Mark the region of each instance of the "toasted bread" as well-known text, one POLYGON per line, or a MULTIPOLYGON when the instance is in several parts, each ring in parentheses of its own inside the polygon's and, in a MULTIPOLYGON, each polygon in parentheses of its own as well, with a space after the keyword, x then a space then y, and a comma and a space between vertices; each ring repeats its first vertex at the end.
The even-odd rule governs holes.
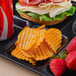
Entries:
POLYGON ((52 25, 58 24, 59 23, 65 20, 67 17, 68 16, 64 15, 64 18, 60 20, 48 21, 41 21, 38 19, 34 19, 30 16, 23 13, 19 12, 20 16, 23 18, 31 21, 39 24, 52 25))

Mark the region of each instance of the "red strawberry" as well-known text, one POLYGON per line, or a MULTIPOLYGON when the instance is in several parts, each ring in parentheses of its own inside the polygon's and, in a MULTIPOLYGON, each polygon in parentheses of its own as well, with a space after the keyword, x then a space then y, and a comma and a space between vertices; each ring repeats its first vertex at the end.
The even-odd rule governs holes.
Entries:
POLYGON ((71 52, 66 56, 66 64, 68 68, 72 70, 76 70, 76 50, 71 52))
POLYGON ((56 75, 54 76, 60 76, 65 72, 66 68, 66 63, 64 59, 60 59, 57 58, 53 59, 50 63, 50 67, 51 71, 56 75))
POLYGON ((69 52, 76 50, 76 37, 74 37, 69 44, 66 49, 68 53, 69 52))

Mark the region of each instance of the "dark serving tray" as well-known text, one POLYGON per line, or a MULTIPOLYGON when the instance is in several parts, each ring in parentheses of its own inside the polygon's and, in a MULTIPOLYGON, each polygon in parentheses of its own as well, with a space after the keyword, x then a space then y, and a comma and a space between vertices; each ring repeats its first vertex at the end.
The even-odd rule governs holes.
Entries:
MULTIPOLYGON (((11 57, 11 52, 15 47, 14 43, 16 42, 17 38, 17 37, 19 33, 25 26, 30 26, 28 27, 35 28, 40 26, 40 25, 27 20, 25 20, 19 16, 17 12, 14 10, 14 33, 12 37, 7 40, 3 41, 0 41, 0 56, 1 56, 5 58, 18 64, 24 67, 25 68, 29 69, 38 73, 43 76, 54 76, 52 72, 50 71, 49 66, 49 62, 50 60, 49 59, 39 62, 38 61, 36 66, 34 66, 31 64, 25 61, 20 60, 12 56, 11 57)), ((61 46, 58 50, 59 51, 64 51, 67 45, 70 41, 76 34, 76 14, 72 15, 74 16, 67 17, 67 19, 66 19, 62 22, 61 23, 56 25, 44 27, 47 29, 52 28, 52 27, 57 28, 61 30, 63 35, 62 45, 61 46)), ((71 76, 76 76, 76 71, 72 71, 67 69, 63 75, 61 76, 68 76, 66 75, 71 76)), ((15 3, 19 0, 14 0, 14 6, 15 4, 15 3)), ((15 10, 15 7, 14 8, 15 10)))
MULTIPOLYGON (((50 71, 49 66, 49 62, 50 60, 49 59, 39 62, 37 62, 37 64, 38 65, 34 66, 31 64, 25 61, 20 60, 12 56, 11 55, 11 51, 15 48, 14 43, 16 42, 18 34, 23 28, 23 27, 28 26, 34 28, 34 27, 38 27, 41 25, 34 25, 36 26, 30 25, 29 25, 28 21, 26 21, 18 17, 14 16, 14 24, 15 22, 14 26, 14 30, 15 28, 13 36, 7 40, 3 41, 0 42, 0 56, 1 56, 18 64, 24 67, 25 68, 29 69, 38 73, 42 75, 43 76, 54 76, 52 72, 50 71)), ((59 29, 62 31, 63 37, 62 44, 58 51, 62 51, 63 50, 64 51, 66 47, 69 42, 75 35, 74 36, 73 31, 75 29, 72 28, 73 22, 74 22, 74 27, 76 25, 76 21, 75 23, 74 21, 75 19, 76 17, 75 14, 73 18, 72 16, 71 19, 70 18, 68 23, 64 25, 65 26, 59 29)), ((66 76, 67 75, 72 76, 70 75, 76 76, 76 72, 75 74, 76 71, 71 71, 67 69, 66 72, 61 76, 66 76)), ((52 28, 50 27, 44 27, 47 29, 52 28)))

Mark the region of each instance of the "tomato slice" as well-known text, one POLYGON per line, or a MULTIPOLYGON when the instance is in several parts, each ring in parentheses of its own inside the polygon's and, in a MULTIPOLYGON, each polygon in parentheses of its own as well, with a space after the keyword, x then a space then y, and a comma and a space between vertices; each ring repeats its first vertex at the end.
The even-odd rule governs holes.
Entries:
POLYGON ((43 1, 41 0, 29 0, 29 3, 32 4, 38 4, 43 1))
POLYGON ((24 6, 25 5, 27 4, 27 0, 19 0, 20 5, 24 6))
POLYGON ((19 0, 19 3, 22 5, 36 5, 45 0, 19 0))
POLYGON ((51 2, 51 0, 44 0, 45 3, 47 3, 51 2))

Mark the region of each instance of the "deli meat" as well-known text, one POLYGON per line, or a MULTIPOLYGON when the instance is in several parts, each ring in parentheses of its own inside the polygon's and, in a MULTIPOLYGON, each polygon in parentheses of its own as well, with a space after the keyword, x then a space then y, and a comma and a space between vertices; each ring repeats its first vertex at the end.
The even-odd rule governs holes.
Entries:
POLYGON ((44 1, 45 0, 19 0, 19 3, 22 5, 28 5, 26 4, 31 5, 35 5, 40 3, 44 1))
POLYGON ((38 4, 42 2, 44 0, 29 0, 29 4, 38 4))
POLYGON ((37 5, 41 3, 50 3, 48 2, 59 3, 65 1, 63 0, 19 0, 19 3, 22 5, 37 5))
POLYGON ((53 0, 54 3, 59 3, 65 1, 63 0, 53 0))

